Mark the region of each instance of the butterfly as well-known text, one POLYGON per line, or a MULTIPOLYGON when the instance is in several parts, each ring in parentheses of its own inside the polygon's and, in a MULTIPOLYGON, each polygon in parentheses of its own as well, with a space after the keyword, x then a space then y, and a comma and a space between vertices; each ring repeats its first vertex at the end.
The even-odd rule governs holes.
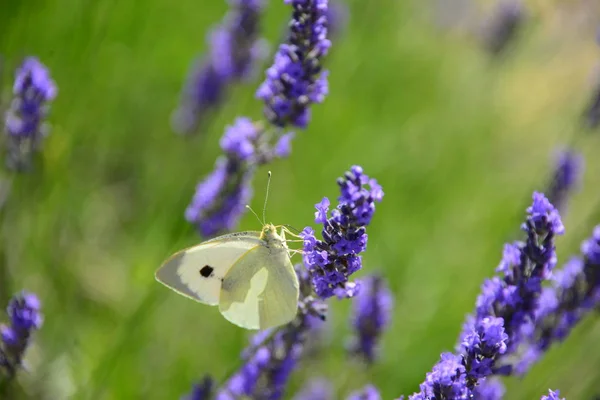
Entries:
POLYGON ((234 324, 247 329, 264 329, 285 324, 293 320, 297 314, 299 294, 299 282, 291 261, 285 235, 286 230, 283 226, 279 235, 276 226, 265 223, 261 232, 253 231, 233 233, 217 237, 178 252, 165 261, 155 274, 156 280, 182 295, 208 305, 218 305, 220 313, 228 320, 234 324))

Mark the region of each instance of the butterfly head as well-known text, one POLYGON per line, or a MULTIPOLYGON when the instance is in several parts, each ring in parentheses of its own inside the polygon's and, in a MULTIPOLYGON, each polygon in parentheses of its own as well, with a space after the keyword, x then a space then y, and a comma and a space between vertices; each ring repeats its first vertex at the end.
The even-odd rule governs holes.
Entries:
POLYGON ((260 238, 270 244, 281 244, 285 243, 285 239, 278 234, 277 229, 274 225, 269 223, 264 225, 261 233, 260 238))

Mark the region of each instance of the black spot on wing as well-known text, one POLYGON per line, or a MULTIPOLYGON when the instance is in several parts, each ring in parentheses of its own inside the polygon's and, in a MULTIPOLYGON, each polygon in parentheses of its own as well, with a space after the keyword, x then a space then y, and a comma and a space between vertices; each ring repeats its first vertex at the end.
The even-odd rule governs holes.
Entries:
POLYGON ((205 266, 201 268, 199 272, 202 277, 207 278, 211 276, 214 270, 214 268, 208 265, 205 265, 205 266))

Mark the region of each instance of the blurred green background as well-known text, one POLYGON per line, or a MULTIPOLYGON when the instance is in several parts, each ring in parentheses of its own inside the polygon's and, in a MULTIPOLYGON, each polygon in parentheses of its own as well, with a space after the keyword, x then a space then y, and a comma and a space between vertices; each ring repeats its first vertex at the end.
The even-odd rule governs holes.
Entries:
MULTIPOLYGON (((370 382, 379 387, 385 400, 414 392, 443 350, 452 350, 466 313, 472 311, 482 279, 491 275, 500 259, 503 243, 519 237, 518 228, 533 190, 544 190, 553 166, 553 151, 570 143, 585 155, 586 168, 582 189, 571 198, 564 220, 568 233, 558 241, 559 260, 565 261, 600 220, 598 182, 600 134, 580 130, 580 115, 589 98, 600 53, 594 42, 594 25, 589 23, 589 1, 529 2, 531 18, 515 49, 501 61, 485 54, 472 32, 487 7, 443 27, 436 23, 448 7, 443 1, 349 1, 351 19, 346 31, 335 40, 329 60, 331 94, 323 104, 314 107, 311 127, 297 135, 291 157, 268 166, 274 173, 267 219, 300 227, 313 224, 313 206, 322 196, 337 197, 335 179, 355 163, 380 182, 386 194, 369 229, 369 244, 361 274, 381 270, 396 296, 392 326, 383 339, 381 360, 371 368, 348 362, 344 349, 349 333, 349 301, 331 301, 329 351, 294 374, 287 398, 311 375, 334 380, 339 397, 370 382)), ((210 170, 219 151, 218 138, 238 114, 260 119, 262 106, 252 95, 263 75, 231 91, 229 100, 197 138, 176 137, 168 124, 191 60, 205 48, 205 33, 226 13, 226 2, 213 0, 146 1, 0 0, 0 52, 4 58, 4 94, 8 96, 13 72, 23 56, 36 54, 49 68, 60 90, 49 117, 53 127, 38 171, 16 177, 1 230, 10 272, 12 290, 28 289, 40 295, 46 320, 28 353, 29 372, 19 374, 28 397, 46 399, 174 399, 183 394, 207 372, 219 379, 236 366, 249 333, 226 322, 215 308, 201 306, 171 292, 154 281, 154 271, 169 254, 200 239, 182 217, 197 182, 210 170)), ((595 315, 582 322, 565 343, 553 349, 524 379, 509 379, 507 399, 532 399, 555 387, 569 399, 587 399, 600 392, 600 325, 595 315)), ((271 0, 265 10, 265 35, 274 47, 290 14, 283 1, 271 0)), ((255 179, 254 209, 261 209, 267 168, 255 179)), ((246 214, 241 229, 260 229, 255 218, 246 214)))

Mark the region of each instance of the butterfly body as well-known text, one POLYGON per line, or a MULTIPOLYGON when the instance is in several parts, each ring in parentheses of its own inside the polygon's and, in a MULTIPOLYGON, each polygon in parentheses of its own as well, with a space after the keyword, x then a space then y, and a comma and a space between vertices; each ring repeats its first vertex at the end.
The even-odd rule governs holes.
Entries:
POLYGON ((187 297, 207 305, 218 305, 220 313, 230 322, 247 329, 264 329, 288 323, 296 316, 299 292, 299 284, 289 256, 284 231, 278 234, 274 225, 266 224, 261 232, 252 231, 236 233, 220 236, 176 253, 166 261, 156 273, 156 279, 170 288, 187 297))

